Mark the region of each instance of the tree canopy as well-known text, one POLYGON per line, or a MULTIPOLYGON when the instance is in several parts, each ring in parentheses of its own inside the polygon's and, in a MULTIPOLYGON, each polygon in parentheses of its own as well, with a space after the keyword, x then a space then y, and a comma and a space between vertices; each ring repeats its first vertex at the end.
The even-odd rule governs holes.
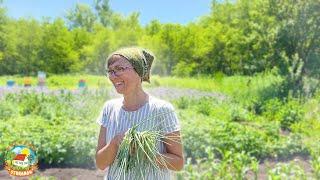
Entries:
POLYGON ((202 16, 199 20, 185 25, 169 23, 161 23, 155 19, 143 27, 139 22, 139 13, 135 12, 127 16, 117 13, 110 8, 108 0, 96 0, 92 8, 85 4, 78 4, 67 13, 65 17, 52 20, 14 19, 8 17, 3 6, 0 6, 0 74, 34 74, 40 70, 52 73, 63 73, 82 72, 96 74, 101 74, 104 70, 104 61, 108 54, 118 48, 126 46, 141 46, 153 51, 157 58, 153 68, 153 73, 164 75, 189 76, 202 75, 212 75, 219 73, 230 75, 238 74, 243 75, 249 75, 274 69, 278 69, 281 74, 290 74, 295 77, 294 83, 300 83, 302 75, 318 77, 320 73, 319 69, 320 61, 319 57, 320 3, 316 0, 266 0, 212 1, 210 13, 202 16))

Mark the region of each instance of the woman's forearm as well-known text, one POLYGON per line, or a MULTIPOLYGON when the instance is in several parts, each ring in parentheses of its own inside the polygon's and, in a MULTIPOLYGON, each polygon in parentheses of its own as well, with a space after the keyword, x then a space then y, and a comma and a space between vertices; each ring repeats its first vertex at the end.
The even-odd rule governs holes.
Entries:
POLYGON ((163 153, 165 154, 158 155, 157 158, 157 163, 160 168, 167 168, 174 171, 178 171, 182 170, 182 169, 184 165, 184 161, 183 157, 181 157, 177 155, 168 153, 163 153))
POLYGON ((113 143, 109 143, 109 144, 100 149, 96 154, 96 164, 99 169, 103 170, 107 167, 112 164, 116 156, 118 149, 117 145, 113 143))

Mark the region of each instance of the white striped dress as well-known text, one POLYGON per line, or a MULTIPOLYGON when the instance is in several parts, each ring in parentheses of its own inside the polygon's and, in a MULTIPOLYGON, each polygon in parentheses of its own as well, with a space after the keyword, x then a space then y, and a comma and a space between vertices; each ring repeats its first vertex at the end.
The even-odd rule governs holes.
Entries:
MULTIPOLYGON (((125 132, 134 125, 143 121, 145 122, 138 126, 138 131, 149 130, 155 127, 159 130, 165 134, 180 130, 180 126, 179 121, 174 111, 173 106, 169 102, 155 98, 156 97, 149 96, 149 100, 141 107, 135 111, 127 111, 123 109, 123 98, 109 100, 105 103, 102 111, 97 119, 97 123, 107 129, 106 136, 106 143, 108 144, 116 135, 120 133, 125 132), (148 120, 144 119, 148 118, 148 120)), ((170 175, 171 173, 169 170, 163 169, 155 174, 153 173, 147 174, 146 176, 148 180, 167 179, 171 179, 170 175)), ((107 171, 104 179, 111 180, 115 179, 114 176, 116 170, 113 163, 109 168, 113 171, 107 171)), ((160 143, 158 147, 160 153, 164 153, 165 151, 164 143, 160 143)), ((129 174, 126 179, 132 179, 129 174)))

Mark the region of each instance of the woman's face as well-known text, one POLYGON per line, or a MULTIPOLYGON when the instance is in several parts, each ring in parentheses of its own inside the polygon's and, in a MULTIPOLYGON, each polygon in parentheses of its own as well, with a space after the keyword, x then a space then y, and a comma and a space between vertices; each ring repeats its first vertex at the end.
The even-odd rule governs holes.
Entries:
POLYGON ((114 55, 112 58, 114 59, 113 63, 109 65, 108 70, 110 72, 108 76, 110 80, 113 84, 117 92, 124 95, 131 93, 129 92, 134 92, 137 88, 141 87, 141 79, 139 75, 136 72, 131 64, 123 57, 118 55, 114 55))

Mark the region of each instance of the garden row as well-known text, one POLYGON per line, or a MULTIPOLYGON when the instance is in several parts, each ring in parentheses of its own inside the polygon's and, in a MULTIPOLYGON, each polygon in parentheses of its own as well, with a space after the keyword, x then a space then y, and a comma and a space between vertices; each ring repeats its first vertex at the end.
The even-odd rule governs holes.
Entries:
MULTIPOLYGON (((320 114, 310 115, 306 110, 313 110, 319 103, 319 98, 302 105, 296 99, 289 99, 286 103, 276 99, 269 100, 262 105, 259 113, 252 111, 249 107, 230 99, 226 100, 219 100, 212 98, 189 99, 183 97, 172 101, 177 110, 182 126, 183 143, 186 159, 188 159, 185 170, 180 174, 184 177, 201 177, 222 175, 226 172, 231 176, 245 177, 250 172, 258 173, 257 165, 267 158, 274 158, 281 159, 296 155, 308 156, 314 154, 311 159, 314 165, 314 173, 319 176, 319 165, 320 161, 316 159, 318 151, 316 146, 320 136, 320 123, 314 118, 320 114), (310 123, 314 124, 310 128, 310 123)), ((94 167, 94 156, 97 139, 98 127, 95 121, 104 101, 108 99, 106 92, 96 93, 90 93, 90 91, 85 91, 81 94, 63 93, 57 94, 29 93, 7 94, 0 103, 1 158, 3 162, 5 148, 15 141, 28 141, 36 146, 38 155, 40 167, 66 166, 71 167, 94 167)))

